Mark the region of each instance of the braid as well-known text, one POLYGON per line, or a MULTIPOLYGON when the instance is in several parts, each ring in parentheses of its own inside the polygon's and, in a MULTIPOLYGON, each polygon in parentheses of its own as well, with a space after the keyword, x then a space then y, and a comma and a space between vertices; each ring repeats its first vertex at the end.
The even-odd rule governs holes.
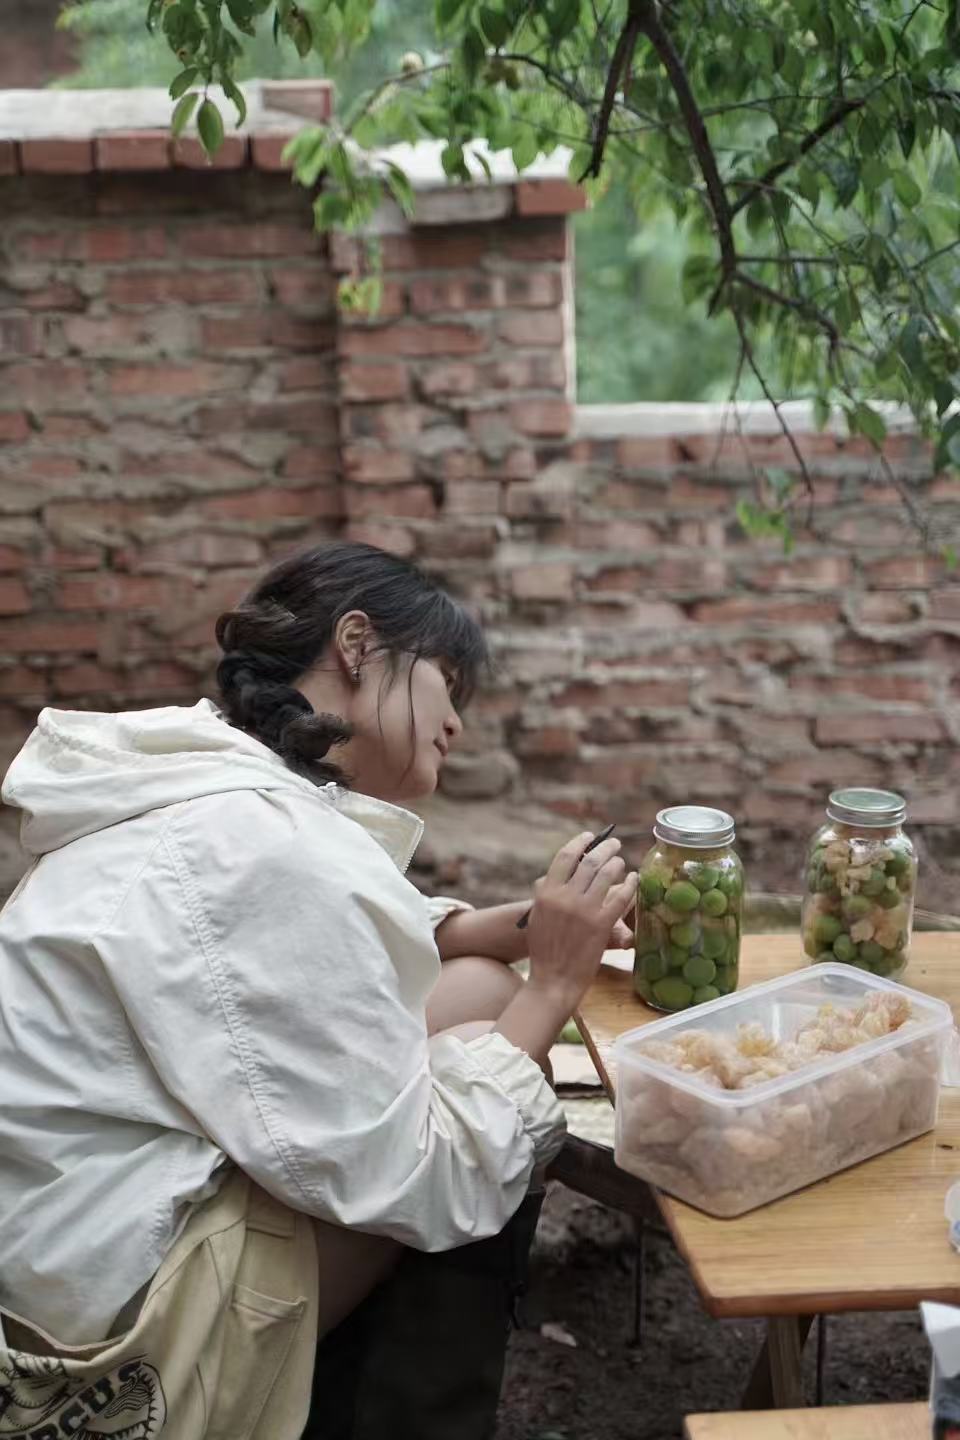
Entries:
POLYGON ((291 769, 319 783, 333 781, 344 783, 345 778, 339 767, 323 758, 333 745, 341 744, 350 738, 350 728, 337 716, 316 713, 307 698, 296 688, 271 677, 269 672, 277 670, 277 660, 257 651, 231 650, 226 653, 218 665, 216 678, 227 716, 231 723, 258 739, 276 752, 291 769))

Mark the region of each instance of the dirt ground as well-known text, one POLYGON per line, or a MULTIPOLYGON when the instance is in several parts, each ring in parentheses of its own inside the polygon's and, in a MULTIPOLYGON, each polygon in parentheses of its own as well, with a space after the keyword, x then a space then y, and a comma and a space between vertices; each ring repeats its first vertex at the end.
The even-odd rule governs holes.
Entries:
MULTIPOLYGON (((525 1304, 524 1329, 512 1335, 496 1440, 680 1440, 685 1413, 736 1409, 762 1338, 762 1322, 712 1321, 701 1308, 687 1271, 666 1236, 648 1240, 643 1339, 639 1348, 631 1344, 633 1297, 633 1231, 628 1219, 554 1184, 548 1193, 532 1258, 531 1288, 525 1304)), ((902 1314, 861 1314, 830 1318, 826 1329, 825 1404, 846 1404, 923 1399, 928 1381, 929 1352, 916 1311, 902 1314)), ((806 1352, 808 1403, 814 1403, 816 1347, 814 1331, 806 1352)))

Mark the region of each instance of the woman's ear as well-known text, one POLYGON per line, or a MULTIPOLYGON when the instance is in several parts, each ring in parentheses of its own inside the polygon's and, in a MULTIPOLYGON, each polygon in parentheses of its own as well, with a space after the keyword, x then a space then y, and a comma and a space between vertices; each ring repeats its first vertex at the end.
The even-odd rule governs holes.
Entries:
POLYGON ((336 626, 333 638, 333 647, 337 662, 348 682, 355 684, 360 682, 363 662, 370 646, 372 631, 368 616, 363 611, 352 611, 341 617, 336 626))

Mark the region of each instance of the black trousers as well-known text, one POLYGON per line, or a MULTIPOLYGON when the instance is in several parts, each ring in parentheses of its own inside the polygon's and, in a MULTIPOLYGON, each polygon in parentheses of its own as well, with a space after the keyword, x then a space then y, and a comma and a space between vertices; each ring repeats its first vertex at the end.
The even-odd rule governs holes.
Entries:
POLYGON ((302 1440, 490 1440, 494 1432, 510 1325, 526 1283, 528 1256, 544 1193, 530 1193, 501 1234, 450 1251, 427 1254, 406 1249, 393 1273, 318 1346, 310 1418, 302 1440))

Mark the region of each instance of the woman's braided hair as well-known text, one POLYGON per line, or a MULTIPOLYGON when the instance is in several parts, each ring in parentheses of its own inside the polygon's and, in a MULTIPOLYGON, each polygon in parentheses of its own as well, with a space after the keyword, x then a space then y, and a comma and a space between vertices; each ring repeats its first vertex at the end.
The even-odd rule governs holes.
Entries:
POLYGON ((269 571, 237 608, 221 615, 216 623, 216 639, 224 653, 215 673, 225 718, 275 751, 291 769, 319 783, 349 783, 340 768, 326 757, 330 749, 349 740, 352 731, 340 716, 317 713, 295 683, 306 674, 326 650, 340 618, 354 609, 366 613, 376 637, 375 651, 386 652, 395 668, 400 655, 443 658, 458 676, 453 699, 460 706, 466 701, 488 656, 479 624, 413 564, 369 545, 333 542, 292 555, 269 571))

